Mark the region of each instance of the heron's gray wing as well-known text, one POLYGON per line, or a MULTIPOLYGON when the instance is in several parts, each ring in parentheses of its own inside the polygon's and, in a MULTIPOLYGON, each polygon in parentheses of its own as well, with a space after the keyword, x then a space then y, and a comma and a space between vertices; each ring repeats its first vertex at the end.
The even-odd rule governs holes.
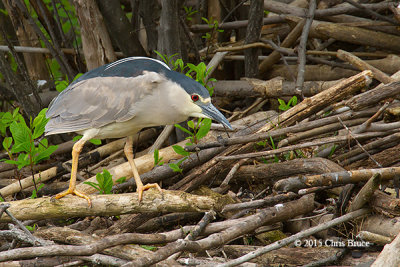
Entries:
POLYGON ((165 77, 157 73, 153 72, 144 71, 143 74, 135 77, 97 77, 81 81, 73 84, 62 92, 58 97, 54 99, 50 105, 46 115, 50 120, 45 127, 46 134, 53 134, 79 131, 91 128, 99 128, 113 122, 120 122, 129 120, 135 116, 135 103, 138 103, 153 93, 158 88, 158 84, 165 81, 165 77))

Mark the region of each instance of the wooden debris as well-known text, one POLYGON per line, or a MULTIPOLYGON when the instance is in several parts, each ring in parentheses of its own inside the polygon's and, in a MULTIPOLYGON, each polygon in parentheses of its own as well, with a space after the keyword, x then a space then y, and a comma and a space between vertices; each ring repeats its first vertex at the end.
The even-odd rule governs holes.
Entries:
MULTIPOLYGON (((400 7, 397 1, 378 1, 368 4, 348 0, 344 2, 295 0, 288 4, 270 0, 236 1, 186 1, 181 8, 176 1, 124 1, 123 5, 78 1, 70 2, 80 11, 72 14, 62 1, 15 1, 6 4, 6 11, 0 19, 5 46, 0 46, 0 71, 3 75, 0 83, 1 111, 0 116, 1 144, 4 136, 11 136, 6 124, 13 122, 4 112, 17 106, 28 117, 48 104, 57 93, 53 80, 37 87, 34 73, 48 74, 42 62, 22 61, 16 56, 23 52, 25 59, 34 58, 29 53, 40 53, 59 64, 60 76, 72 81, 74 75, 119 57, 155 55, 154 51, 162 52, 172 68, 200 79, 213 92, 212 101, 229 120, 233 128, 228 130, 214 122, 207 137, 190 140, 172 125, 166 126, 160 135, 160 128, 147 128, 135 139, 135 160, 143 183, 158 183, 164 192, 148 189, 139 204, 130 166, 123 155, 124 140, 105 140, 103 145, 94 149, 88 144, 79 160, 78 190, 91 196, 92 208, 84 200, 72 195, 53 201, 49 196, 66 189, 70 170, 71 136, 64 135, 48 141, 60 146, 50 159, 19 170, 14 166, 0 161, 0 197, 7 202, 0 203, 0 266, 44 265, 86 266, 186 266, 191 264, 209 266, 265 266, 269 265, 306 266, 351 266, 371 264, 375 266, 400 266, 398 254, 400 239, 400 117, 399 113, 400 77, 400 7), (82 182, 102 183, 95 176, 105 168, 112 174, 112 194, 99 194, 97 189, 82 182), (58 14, 61 10, 80 24, 65 35, 65 17, 58 14), (44 47, 31 47, 40 44, 23 41, 38 35, 44 47), (100 26, 91 32, 91 24, 100 26), (22 46, 13 46, 15 38, 22 46), (100 38, 92 38, 97 31, 100 38), (157 149, 159 162, 155 162, 157 149)), ((17 159, 20 153, 0 152, 1 159, 17 159)))

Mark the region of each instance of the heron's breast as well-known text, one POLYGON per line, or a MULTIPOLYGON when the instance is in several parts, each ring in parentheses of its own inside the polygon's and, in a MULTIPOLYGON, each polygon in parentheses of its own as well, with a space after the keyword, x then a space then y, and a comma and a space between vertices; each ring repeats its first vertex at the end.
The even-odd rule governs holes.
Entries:
MULTIPOLYGON (((132 119, 124 122, 113 122, 102 127, 97 129, 96 137, 92 137, 95 138, 101 139, 112 138, 120 138, 136 134, 138 132, 144 127, 139 126, 136 122, 132 119)), ((83 130, 80 134, 84 134, 83 130)))

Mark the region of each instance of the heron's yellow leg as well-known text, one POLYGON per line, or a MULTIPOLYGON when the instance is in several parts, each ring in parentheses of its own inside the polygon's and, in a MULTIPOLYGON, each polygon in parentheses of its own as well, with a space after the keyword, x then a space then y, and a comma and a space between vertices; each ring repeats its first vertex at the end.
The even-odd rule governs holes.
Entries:
POLYGON ((162 195, 162 190, 158 184, 156 183, 149 184, 143 185, 139 174, 133 158, 133 147, 132 149, 133 143, 133 136, 128 136, 126 142, 124 149, 125 154, 128 161, 131 167, 134 178, 136 183, 138 195, 138 197, 139 203, 142 199, 143 191, 144 191, 150 188, 157 188, 160 192, 162 195))
POLYGON ((78 163, 79 156, 85 142, 86 141, 82 139, 80 140, 74 144, 72 151, 72 160, 71 175, 70 182, 68 190, 60 193, 55 196, 56 199, 59 199, 67 195, 72 194, 76 195, 82 198, 85 198, 88 202, 89 207, 91 207, 91 201, 89 197, 85 194, 76 190, 75 188, 76 186, 76 177, 77 173, 78 163))

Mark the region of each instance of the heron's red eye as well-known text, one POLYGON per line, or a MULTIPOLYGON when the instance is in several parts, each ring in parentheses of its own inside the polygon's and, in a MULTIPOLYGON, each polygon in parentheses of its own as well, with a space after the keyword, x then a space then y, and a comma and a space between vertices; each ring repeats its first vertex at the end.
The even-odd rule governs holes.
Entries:
POLYGON ((193 94, 192 96, 191 94, 191 99, 195 102, 199 100, 199 95, 193 94))

